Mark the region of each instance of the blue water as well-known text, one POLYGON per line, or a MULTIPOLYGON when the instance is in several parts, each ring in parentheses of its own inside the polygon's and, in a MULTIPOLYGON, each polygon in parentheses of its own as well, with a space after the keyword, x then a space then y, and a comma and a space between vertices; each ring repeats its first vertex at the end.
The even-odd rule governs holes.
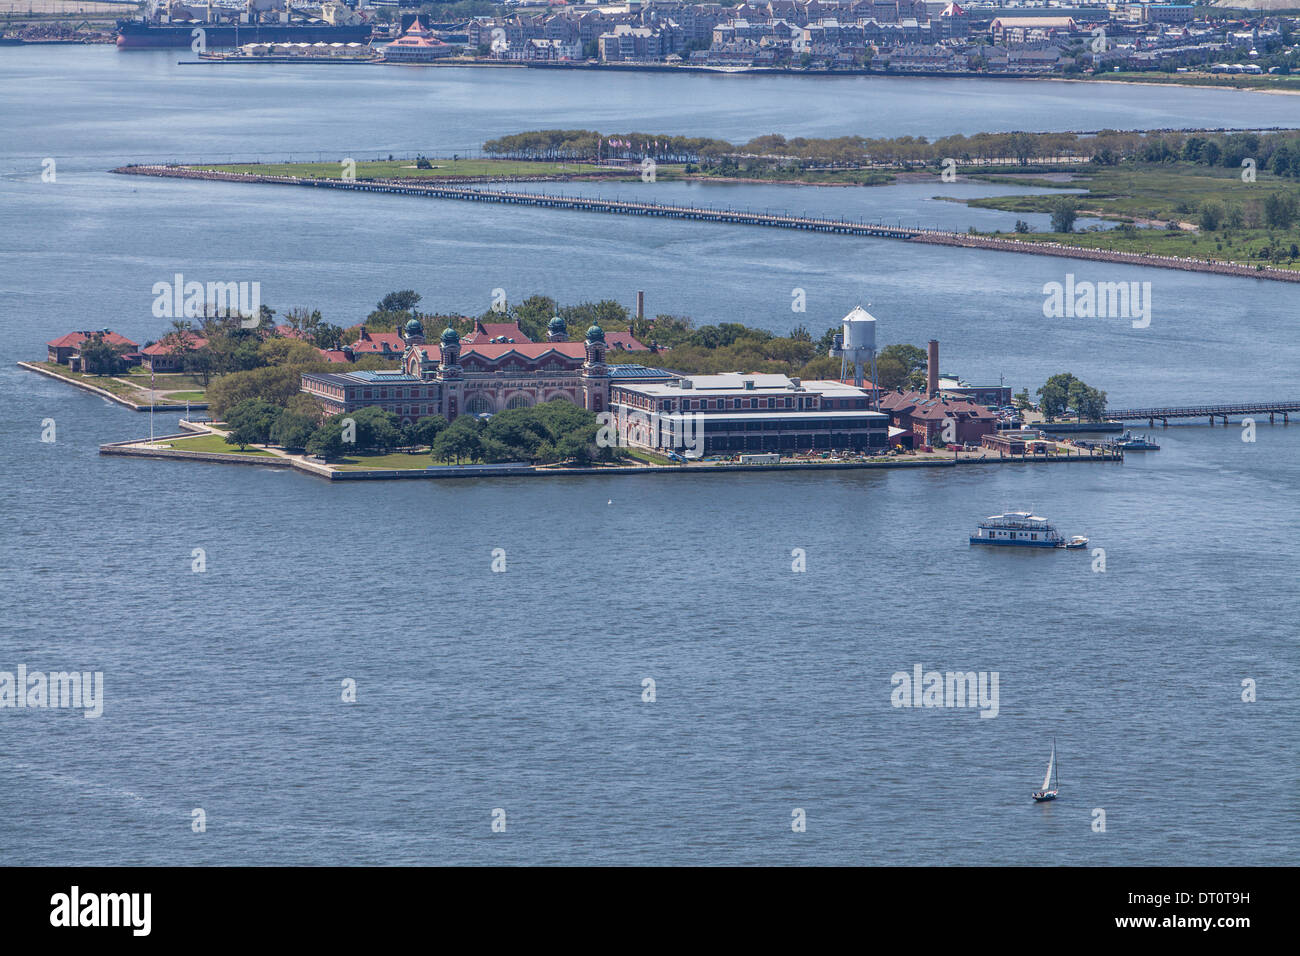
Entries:
MULTIPOLYGON (((886 341, 942 340, 944 371, 1032 388, 1063 367, 1109 392, 1115 404, 1296 397, 1295 287, 1279 283, 765 230, 255 187, 151 181, 106 175, 110 163, 166 149, 420 146, 424 128, 469 141, 512 127, 627 124, 679 132, 862 132, 842 92, 894 90, 872 102, 870 128, 881 135, 983 128, 1179 125, 1178 115, 1231 125, 1282 123, 1291 98, 1071 85, 854 80, 737 87, 737 78, 604 78, 598 96, 582 74, 215 70, 175 66, 176 53, 0 50, 0 352, 0 503, 0 669, 103 670, 107 702, 99 720, 74 712, 0 710, 6 785, 0 798, 0 863, 512 863, 1295 864, 1297 427, 1185 426, 1160 431, 1161 450, 1114 464, 842 473, 339 484, 268 470, 99 457, 98 443, 148 434, 148 418, 13 367, 67 328, 107 324, 140 342, 161 333, 149 289, 174 272, 260 280, 272 306, 312 305, 346 325, 392 288, 417 287, 430 310, 482 310, 495 286, 577 300, 647 293, 650 310, 772 328, 827 327, 858 301, 871 301, 886 341), (1082 279, 1152 281, 1153 321, 1043 319, 1041 286, 1069 272, 1082 279), (972 550, 965 537, 982 515, 1028 506, 1106 550, 1102 574, 1090 554, 972 550), (999 672, 999 713, 891 707, 891 674, 924 669, 999 672), (1061 801, 1032 805, 1053 734, 1061 757, 1061 801), (57 183, 39 182, 39 157, 61 156, 57 183), (807 289, 808 313, 789 312, 791 288, 807 289), (793 809, 807 811, 807 833, 790 832, 793 809), (191 833, 192 809, 207 812, 207 833, 191 833), (506 549, 507 572, 491 572, 492 549, 506 549), (1258 702, 1239 700, 1246 678, 1258 682, 1258 702), (506 810, 506 833, 491 832, 492 809, 506 810), (807 572, 791 572, 792 549, 805 549, 807 572), (339 700, 346 678, 357 681, 357 703, 339 700), (57 442, 39 441, 45 418, 56 421, 57 442), (1092 832, 1093 808, 1106 810, 1107 832, 1092 832), (191 572, 193 549, 205 549, 207 571, 191 572), (656 680, 657 701, 641 701, 644 678, 656 680)), ((772 199, 892 205, 907 217, 978 214, 908 187, 865 192, 767 187, 772 199)))

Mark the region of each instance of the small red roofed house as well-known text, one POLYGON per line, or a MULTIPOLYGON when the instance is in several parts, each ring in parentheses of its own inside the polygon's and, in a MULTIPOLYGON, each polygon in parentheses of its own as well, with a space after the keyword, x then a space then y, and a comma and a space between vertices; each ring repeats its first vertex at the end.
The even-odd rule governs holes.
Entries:
POLYGON ((79 355, 81 344, 88 339, 102 337, 107 344, 126 347, 133 354, 137 348, 137 343, 107 329, 101 330, 77 331, 68 333, 47 343, 48 361, 68 365, 75 356, 79 355))
POLYGON ((405 342, 398 332, 388 333, 370 332, 363 327, 359 338, 349 346, 356 356, 376 355, 386 357, 400 357, 405 350, 405 342))
POLYGON ((274 332, 283 337, 304 340, 308 338, 306 333, 287 324, 274 325, 274 332))
POLYGON ((144 367, 154 372, 174 372, 183 370, 185 354, 203 348, 207 343, 207 338, 192 332, 184 333, 183 340, 180 334, 173 332, 167 334, 163 338, 141 350, 144 367))
POLYGON ((323 360, 331 363, 342 364, 346 364, 351 363, 354 359, 352 352, 348 349, 317 349, 321 354, 323 360))
POLYGON ((639 341, 629 332, 606 332, 605 339, 610 349, 632 352, 650 352, 650 348, 639 341))
POLYGON ((517 322, 501 323, 486 323, 476 320, 474 331, 466 335, 461 341, 464 345, 478 345, 494 343, 503 344, 507 343, 524 344, 532 343, 532 339, 525 334, 517 322))

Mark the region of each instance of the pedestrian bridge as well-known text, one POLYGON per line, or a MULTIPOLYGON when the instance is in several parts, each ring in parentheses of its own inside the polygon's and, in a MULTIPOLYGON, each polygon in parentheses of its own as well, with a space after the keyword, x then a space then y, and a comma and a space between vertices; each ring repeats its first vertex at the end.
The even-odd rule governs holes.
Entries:
POLYGON ((1300 402, 1291 401, 1167 407, 1159 408, 1136 408, 1107 410, 1106 419, 1121 421, 1146 419, 1152 428, 1157 420, 1167 426, 1170 419, 1207 418, 1212 426, 1219 417, 1226 426, 1232 417, 1250 417, 1268 414, 1270 423, 1274 423, 1276 416, 1281 415, 1284 423, 1289 423, 1289 413, 1300 412, 1300 402))

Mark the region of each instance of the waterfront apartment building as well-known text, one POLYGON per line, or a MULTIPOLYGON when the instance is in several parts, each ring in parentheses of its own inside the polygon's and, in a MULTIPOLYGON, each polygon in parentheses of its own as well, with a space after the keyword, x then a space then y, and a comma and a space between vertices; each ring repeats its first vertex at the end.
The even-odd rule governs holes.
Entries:
POLYGON ((730 454, 740 452, 776 452, 788 454, 820 450, 863 450, 886 448, 890 416, 872 409, 867 391, 834 381, 802 381, 781 374, 724 374, 685 377, 663 382, 616 382, 611 386, 609 406, 622 443, 658 451, 678 451, 692 448, 705 454, 730 454))

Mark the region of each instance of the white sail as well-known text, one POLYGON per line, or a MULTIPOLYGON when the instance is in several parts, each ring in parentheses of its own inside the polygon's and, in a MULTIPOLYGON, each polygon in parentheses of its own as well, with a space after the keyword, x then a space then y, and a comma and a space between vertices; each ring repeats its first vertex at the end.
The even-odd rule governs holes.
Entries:
POLYGON ((1047 770, 1041 790, 1045 791, 1049 789, 1049 785, 1051 780, 1054 762, 1055 752, 1054 742, 1051 753, 1047 770))

